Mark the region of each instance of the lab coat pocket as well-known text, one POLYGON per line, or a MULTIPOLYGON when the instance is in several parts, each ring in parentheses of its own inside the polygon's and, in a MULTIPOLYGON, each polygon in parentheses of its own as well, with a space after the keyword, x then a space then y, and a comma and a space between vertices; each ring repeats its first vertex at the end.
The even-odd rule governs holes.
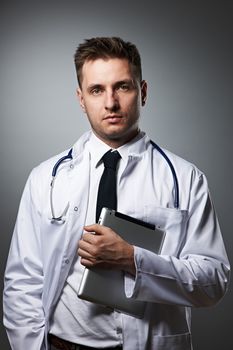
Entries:
POLYGON ((146 221, 153 224, 166 232, 165 238, 162 246, 161 255, 169 255, 178 256, 181 247, 185 237, 185 228, 187 220, 188 214, 188 210, 181 210, 173 208, 168 208, 158 207, 154 205, 146 205, 145 210, 146 221))

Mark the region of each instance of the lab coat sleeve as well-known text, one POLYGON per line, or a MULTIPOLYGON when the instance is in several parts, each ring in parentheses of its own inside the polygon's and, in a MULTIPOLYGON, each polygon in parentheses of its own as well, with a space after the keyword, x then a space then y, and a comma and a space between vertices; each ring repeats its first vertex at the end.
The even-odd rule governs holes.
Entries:
POLYGON ((33 171, 26 185, 23 193, 9 253, 5 274, 5 282, 3 299, 4 317, 4 323, 12 350, 23 350, 27 349, 40 350, 45 350, 43 345, 45 319, 42 304, 43 274, 40 244, 40 213, 36 202, 38 199, 38 186, 33 185, 33 171))
POLYGON ((188 219, 184 228, 184 238, 181 247, 182 247, 178 256, 162 255, 157 255, 147 250, 135 246, 136 278, 129 275, 125 276, 125 290, 127 297, 152 302, 197 307, 214 305, 222 298, 227 288, 230 268, 216 215, 211 201, 205 176, 199 173, 195 175, 190 191, 189 207, 188 210, 189 214, 188 219))

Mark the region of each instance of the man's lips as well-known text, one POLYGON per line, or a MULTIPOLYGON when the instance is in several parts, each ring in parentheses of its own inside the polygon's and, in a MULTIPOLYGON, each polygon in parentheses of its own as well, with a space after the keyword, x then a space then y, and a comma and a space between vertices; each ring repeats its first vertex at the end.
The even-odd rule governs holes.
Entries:
POLYGON ((118 115, 114 114, 115 115, 106 115, 108 116, 104 117, 104 120, 106 120, 112 123, 120 122, 118 121, 120 120, 124 117, 122 115, 118 115))

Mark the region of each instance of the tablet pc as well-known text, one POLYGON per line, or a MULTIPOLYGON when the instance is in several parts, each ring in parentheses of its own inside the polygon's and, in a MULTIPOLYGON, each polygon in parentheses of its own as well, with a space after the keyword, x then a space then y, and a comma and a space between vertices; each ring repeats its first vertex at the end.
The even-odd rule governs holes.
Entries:
MULTIPOLYGON (((78 297, 93 302, 104 305, 139 318, 143 317, 146 302, 142 301, 139 301, 126 297, 124 289, 124 271, 105 269, 97 267, 92 268, 85 268, 78 293, 78 297)), ((153 225, 108 208, 103 208, 100 215, 99 224, 112 228, 117 233, 125 240, 134 245, 142 247, 159 255, 165 235, 165 232, 157 228, 153 225)))

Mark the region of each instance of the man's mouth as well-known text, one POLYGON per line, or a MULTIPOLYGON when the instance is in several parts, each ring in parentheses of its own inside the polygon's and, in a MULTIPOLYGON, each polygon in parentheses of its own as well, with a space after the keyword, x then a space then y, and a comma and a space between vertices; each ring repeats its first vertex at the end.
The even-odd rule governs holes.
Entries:
POLYGON ((104 120, 106 120, 111 123, 116 123, 123 118, 122 115, 114 114, 110 114, 112 115, 108 115, 104 117, 104 120))

